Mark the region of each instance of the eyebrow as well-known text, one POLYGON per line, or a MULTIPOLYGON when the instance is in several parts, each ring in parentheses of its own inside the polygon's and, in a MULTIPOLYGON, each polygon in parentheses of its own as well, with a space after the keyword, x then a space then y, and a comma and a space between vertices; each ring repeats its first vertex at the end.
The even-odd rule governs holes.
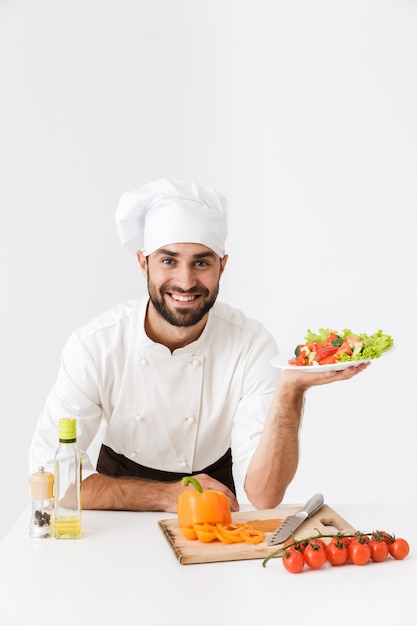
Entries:
MULTIPOLYGON (((177 258, 182 256, 182 254, 165 248, 161 248, 156 251, 156 254, 160 255, 164 255, 171 256, 177 258)), ((217 258, 214 252, 210 250, 207 250, 207 251, 200 253, 193 254, 192 257, 195 259, 200 259, 209 257, 213 258, 217 258)))

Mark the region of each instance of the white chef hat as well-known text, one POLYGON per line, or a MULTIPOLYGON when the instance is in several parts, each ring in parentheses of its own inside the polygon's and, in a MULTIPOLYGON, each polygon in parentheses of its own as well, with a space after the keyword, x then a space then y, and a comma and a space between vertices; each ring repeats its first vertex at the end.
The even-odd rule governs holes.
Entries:
POLYGON ((225 242, 227 234, 228 201, 224 196, 212 188, 187 181, 175 179, 159 179, 133 191, 124 193, 119 202, 115 215, 117 228, 122 245, 130 252, 142 251, 146 256, 166 245, 185 242, 202 244, 211 249, 222 258, 225 253, 225 242))

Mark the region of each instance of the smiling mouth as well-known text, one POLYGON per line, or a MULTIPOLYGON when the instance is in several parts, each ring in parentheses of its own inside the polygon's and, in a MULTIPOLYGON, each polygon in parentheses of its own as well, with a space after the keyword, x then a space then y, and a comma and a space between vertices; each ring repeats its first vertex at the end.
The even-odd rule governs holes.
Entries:
POLYGON ((191 302, 195 300, 200 296, 198 295, 184 295, 171 293, 170 295, 173 300, 179 302, 191 302))

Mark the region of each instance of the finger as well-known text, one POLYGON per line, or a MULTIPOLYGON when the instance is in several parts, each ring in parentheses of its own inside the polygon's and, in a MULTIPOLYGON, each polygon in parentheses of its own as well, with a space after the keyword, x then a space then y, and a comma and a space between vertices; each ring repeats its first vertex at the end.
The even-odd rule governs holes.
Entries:
POLYGON ((335 370, 324 372, 316 371, 318 372, 298 372, 294 370, 286 370, 287 378, 291 378, 298 383, 299 383, 307 389, 310 387, 326 384, 339 381, 347 380, 362 372, 372 363, 367 362, 357 365, 352 365, 349 367, 342 370, 335 370))
POLYGON ((239 504, 237 499, 234 493, 225 485, 219 481, 213 478, 206 474, 201 474, 194 476, 200 483, 204 490, 208 490, 210 489, 218 491, 222 493, 228 498, 231 510, 231 511, 235 512, 239 510, 239 504))

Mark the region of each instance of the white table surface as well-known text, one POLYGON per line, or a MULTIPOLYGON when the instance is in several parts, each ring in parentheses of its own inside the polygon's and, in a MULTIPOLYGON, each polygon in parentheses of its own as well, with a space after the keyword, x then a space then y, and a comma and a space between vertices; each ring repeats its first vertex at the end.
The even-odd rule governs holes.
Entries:
POLYGON ((157 522, 175 516, 165 513, 144 513, 83 511, 83 536, 80 540, 32 539, 28 533, 30 508, 24 512, 0 544, 0 626, 106 626, 112 624, 155 626, 228 625, 307 625, 336 626, 369 624, 408 626, 417 626, 417 546, 414 530, 407 526, 394 507, 385 505, 343 504, 327 503, 357 529, 367 533, 379 528, 408 539, 411 550, 409 556, 401 562, 390 558, 384 563, 370 563, 364 566, 325 567, 316 571, 306 568, 301 574, 289 574, 283 567, 280 559, 271 559, 264 569, 261 560, 181 565, 177 561, 157 522))

